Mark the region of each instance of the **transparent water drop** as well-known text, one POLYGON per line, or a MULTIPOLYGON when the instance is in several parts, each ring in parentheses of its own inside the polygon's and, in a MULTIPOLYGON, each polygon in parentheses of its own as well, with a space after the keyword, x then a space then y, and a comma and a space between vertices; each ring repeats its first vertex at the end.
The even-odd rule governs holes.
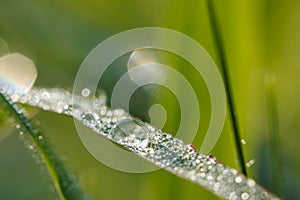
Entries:
POLYGON ((39 141, 40 140, 43 140, 44 139, 42 135, 38 136, 39 141))
POLYGON ((78 119, 82 119, 83 114, 83 110, 80 105, 75 104, 71 105, 73 104, 66 104, 68 105, 64 105, 62 109, 63 109, 62 112, 68 115, 72 115, 74 118, 78 119))
POLYGON ((261 198, 267 198, 268 197, 268 193, 267 192, 263 192, 260 194, 261 198))
POLYGON ((45 90, 47 89, 43 89, 39 92, 41 93, 41 97, 44 99, 49 99, 51 97, 49 91, 45 90))
POLYGON ((254 180, 250 179, 247 181, 247 185, 250 187, 254 187, 256 183, 255 182, 254 180))
POLYGON ((245 139, 241 139, 241 143, 244 144, 246 144, 247 143, 245 139))
POLYGON ((82 123, 87 126, 90 127, 94 127, 97 123, 97 122, 93 114, 87 113, 88 114, 83 114, 82 117, 82 123))
POLYGON ((21 125, 20 124, 16 124, 15 128, 16 126, 16 129, 20 129, 21 127, 21 125))
POLYGON ((149 132, 145 125, 141 122, 135 119, 125 119, 118 122, 117 121, 116 127, 114 127, 111 131, 111 136, 117 143, 125 145, 132 146, 130 147, 144 148, 148 145, 149 139, 149 132))
POLYGON ((246 167, 248 167, 248 168, 254 165, 256 161, 254 160, 256 159, 252 159, 250 160, 246 163, 246 167))
POLYGON ((241 198, 244 200, 250 199, 249 198, 249 194, 247 192, 243 192, 245 193, 242 193, 241 198))
POLYGON ((114 117, 115 116, 121 116, 125 115, 125 110, 121 109, 117 109, 113 110, 114 117))
POLYGON ((175 139, 166 142, 165 144, 166 148, 171 149, 169 150, 175 153, 178 153, 183 151, 185 146, 185 144, 180 140, 176 138, 173 138, 175 139))
POLYGON ((90 94, 90 90, 88 88, 84 88, 83 90, 82 88, 81 95, 84 97, 88 97, 90 94))
POLYGON ((96 109, 102 106, 106 105, 106 95, 100 95, 99 97, 95 98, 94 102, 93 100, 94 108, 96 108, 96 109))
POLYGON ((241 183, 242 182, 242 178, 243 177, 239 176, 235 178, 235 182, 237 183, 241 183))
POLYGON ((4 92, 10 94, 14 93, 21 94, 26 94, 32 87, 35 81, 37 76, 37 72, 34 63, 28 58, 20 54, 14 53, 15 54, 11 54, 1 57, 0 60, 0 89, 4 92))
POLYGON ((62 112, 68 115, 71 115, 72 113, 72 109, 73 111, 72 107, 73 109, 72 105, 64 105, 63 107, 63 111, 62 112))

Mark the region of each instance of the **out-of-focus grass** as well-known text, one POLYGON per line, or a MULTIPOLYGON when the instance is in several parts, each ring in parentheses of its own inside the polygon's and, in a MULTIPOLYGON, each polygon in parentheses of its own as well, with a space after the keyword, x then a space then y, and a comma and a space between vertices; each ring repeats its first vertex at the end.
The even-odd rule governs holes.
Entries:
MULTIPOLYGON (((300 161, 295 154, 298 145, 300 125, 297 120, 300 116, 299 96, 300 48, 300 25, 299 2, 267 1, 244 1, 230 0, 228 1, 215 1, 217 18, 221 27, 235 102, 242 136, 248 142, 244 147, 246 160, 256 159, 255 165, 248 169, 250 175, 271 189, 269 172, 273 166, 267 165, 273 152, 265 148, 269 142, 268 115, 264 76, 271 71, 276 73, 275 89, 277 94, 280 140, 282 148, 283 180, 285 199, 298 199, 299 194, 295 188, 299 187, 299 173, 300 161)), ((215 46, 214 47, 205 2, 193 0, 185 1, 175 0, 133 1, 109 0, 91 1, 42 1, 0 0, 0 36, 8 43, 11 52, 20 52, 34 60, 39 72, 37 85, 48 87, 57 86, 71 88, 78 68, 89 51, 106 38, 121 31, 142 26, 156 26, 168 28, 183 32, 198 41, 218 63, 215 46)), ((43 112, 35 117, 40 121, 41 127, 56 147, 65 157, 67 163, 80 179, 84 189, 94 199, 192 199, 196 198, 209 199, 218 199, 201 188, 171 175, 161 170, 147 174, 125 174, 109 168, 100 163, 89 154, 80 142, 71 119, 43 112)), ((226 164, 236 168, 237 166, 230 123, 226 123, 222 135, 212 153, 226 164)), ((194 75, 193 71, 174 63, 174 67, 182 71, 191 81, 199 96, 204 95, 199 101, 200 108, 211 105, 207 101, 207 93, 204 87, 197 84, 198 77, 194 75)), ((209 109, 202 109, 199 133, 194 142, 198 150, 209 122, 209 109)), ((170 115, 166 129, 170 132, 176 131, 178 118, 170 115)), ((178 113, 175 103, 168 112, 178 113)), ((166 94, 163 102, 170 102, 171 95, 166 94)))

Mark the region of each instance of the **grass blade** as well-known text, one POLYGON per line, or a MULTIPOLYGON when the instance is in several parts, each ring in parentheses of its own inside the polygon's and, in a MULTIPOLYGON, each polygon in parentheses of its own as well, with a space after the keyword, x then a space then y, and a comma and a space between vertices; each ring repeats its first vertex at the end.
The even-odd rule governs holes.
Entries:
POLYGON ((231 87, 228 66, 226 60, 226 56, 219 26, 216 17, 215 9, 214 8, 213 1, 211 0, 206 0, 209 18, 210 23, 214 42, 216 50, 217 55, 219 59, 219 64, 220 64, 223 75, 225 87, 227 94, 227 99, 229 108, 229 112, 233 130, 238 160, 239 165, 240 169, 243 174, 247 175, 246 166, 245 160, 241 143, 241 137, 239 128, 238 123, 234 101, 233 93, 231 87))
POLYGON ((4 94, 0 93, 0 98, 2 98, 13 114, 20 122, 23 127, 27 130, 41 157, 48 172, 56 191, 57 195, 60 200, 71 199, 76 199, 80 200, 85 199, 89 199, 81 190, 77 181, 74 177, 65 167, 62 162, 60 158, 53 150, 43 135, 32 125, 30 121, 23 113, 21 109, 4 94), (43 138, 42 140, 39 138, 43 138))
POLYGON ((190 144, 186 144, 181 140, 157 129, 149 124, 141 122, 135 124, 144 130, 140 133, 147 136, 147 143, 134 142, 126 137, 132 138, 134 133, 120 128, 119 125, 129 123, 137 120, 123 110, 122 113, 119 108, 114 110, 107 107, 103 101, 100 105, 96 103, 99 97, 86 98, 82 96, 70 93, 64 90, 55 88, 51 89, 41 89, 33 88, 29 93, 24 96, 15 97, 13 101, 18 101, 27 104, 49 111, 70 116, 99 135, 115 143, 157 166, 162 168, 182 178, 190 181, 210 191, 220 197, 227 199, 279 199, 279 198, 265 190, 251 179, 238 172, 224 165, 213 156, 204 155, 196 151, 190 144), (43 104, 36 104, 28 99, 32 98, 42 100, 43 104), (97 111, 98 107, 103 108, 101 113, 97 111), (41 95, 46 92, 50 95, 41 95))

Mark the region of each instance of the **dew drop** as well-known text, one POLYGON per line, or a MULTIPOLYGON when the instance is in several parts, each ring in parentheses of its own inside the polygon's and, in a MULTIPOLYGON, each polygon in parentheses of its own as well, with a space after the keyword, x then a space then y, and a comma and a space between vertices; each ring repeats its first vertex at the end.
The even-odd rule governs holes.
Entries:
POLYGON ((63 108, 62 112, 68 115, 70 115, 77 119, 81 119, 80 120, 82 119, 83 110, 79 105, 73 104, 74 105, 70 104, 68 105, 64 105, 63 108))
POLYGON ((113 112, 114 115, 117 116, 121 116, 125 115, 125 110, 121 109, 115 109, 113 112))
POLYGON ((218 191, 220 188, 220 183, 215 183, 213 187, 213 189, 214 191, 218 191))
POLYGON ((245 139, 241 139, 241 143, 245 145, 247 143, 245 139))
POLYGON ((148 144, 149 138, 148 129, 142 123, 135 119, 126 119, 119 121, 116 125, 111 131, 111 135, 114 140, 118 143, 127 145, 133 147, 141 148, 145 148, 148 144))
POLYGON ((51 97, 49 91, 45 90, 47 89, 43 89, 39 92, 41 93, 41 97, 44 99, 49 99, 51 97))
POLYGON ((90 90, 88 88, 84 88, 83 90, 82 88, 81 95, 84 97, 88 97, 90 94, 90 90))
POLYGON ((192 175, 191 178, 192 181, 195 181, 197 177, 195 176, 197 175, 192 175))
POLYGON ((204 167, 200 167, 199 171, 200 169, 200 172, 205 172, 205 168, 204 167))
POLYGON ((245 192, 243 193, 242 193, 241 197, 243 200, 247 200, 249 198, 249 194, 245 192))
POLYGON ((247 166, 248 168, 254 165, 255 163, 255 159, 253 159, 249 160, 246 164, 246 168, 247 166))
POLYGON ((247 185, 250 187, 254 187, 255 185, 255 181, 250 179, 247 181, 247 185))
POLYGON ((263 192, 260 194, 261 198, 267 198, 268 197, 268 193, 267 192, 263 192))
POLYGON ((165 143, 165 146, 171 151, 175 153, 179 153, 184 151, 184 145, 182 141, 176 138, 172 139, 174 140, 170 140, 165 143))
POLYGON ((94 101, 93 102, 93 106, 95 110, 99 109, 101 107, 106 105, 106 101, 107 99, 106 94, 102 91, 100 91, 100 93, 98 97, 95 97, 94 101))
POLYGON ((72 114, 72 105, 64 105, 63 107, 63 111, 62 112, 69 115, 72 114))
POLYGON ((242 180, 241 176, 239 176, 235 178, 235 182, 237 183, 241 183, 242 181, 242 180))
POLYGON ((155 152, 153 148, 147 148, 146 151, 148 154, 153 154, 155 152))
POLYGON ((83 114, 82 117, 82 123, 86 126, 90 127, 94 127, 97 123, 97 122, 93 114, 87 113, 88 114, 83 114))
POLYGON ((43 140, 43 136, 41 135, 39 136, 38 137, 39 140, 43 140))
POLYGON ((1 57, 0 60, 0 89, 4 92, 10 94, 14 93, 21 94, 26 94, 32 87, 35 81, 37 76, 37 72, 34 63, 28 58, 20 54, 14 53, 15 54, 11 54, 1 57))

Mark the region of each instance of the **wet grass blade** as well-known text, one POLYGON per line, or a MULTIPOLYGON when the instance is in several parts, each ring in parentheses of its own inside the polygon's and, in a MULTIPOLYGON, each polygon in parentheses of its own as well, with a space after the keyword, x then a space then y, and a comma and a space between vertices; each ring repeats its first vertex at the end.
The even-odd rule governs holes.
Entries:
POLYGON ((25 127, 37 149, 40 156, 48 172, 56 191, 57 195, 60 200, 71 199, 76 199, 80 200, 84 199, 88 199, 87 195, 84 194, 81 190, 78 182, 75 178, 73 174, 65 167, 60 157, 55 153, 50 145, 43 135, 33 126, 29 119, 25 116, 20 108, 8 98, 4 94, 0 93, 0 97, 6 104, 7 108, 12 116, 16 118, 20 122, 21 126, 25 127))
POLYGON ((123 147, 155 165, 164 169, 180 177, 196 184, 210 191, 220 197, 227 199, 279 199, 279 198, 265 190, 251 179, 231 168, 224 165, 213 156, 208 155, 204 155, 198 152, 190 144, 186 144, 181 140, 157 129, 149 124, 139 121, 139 123, 133 123, 144 130, 141 134, 146 135, 146 140, 135 142, 127 139, 134 135, 133 129, 129 129, 120 137, 116 137, 120 132, 120 124, 130 125, 132 128, 132 122, 136 121, 136 118, 124 111, 120 113, 120 109, 109 109, 102 100, 99 105, 99 99, 103 96, 88 98, 71 93, 61 89, 54 88, 50 89, 40 89, 34 88, 26 95, 13 98, 17 102, 22 100, 22 103, 38 107, 44 110, 73 117, 78 122, 92 130, 97 134, 123 147), (32 97, 43 101, 42 105, 29 100, 32 97), (96 110, 101 107, 104 108, 100 113, 96 110), (49 95, 45 96, 43 94, 46 90, 49 95), (63 104, 56 102, 64 102, 63 104))

